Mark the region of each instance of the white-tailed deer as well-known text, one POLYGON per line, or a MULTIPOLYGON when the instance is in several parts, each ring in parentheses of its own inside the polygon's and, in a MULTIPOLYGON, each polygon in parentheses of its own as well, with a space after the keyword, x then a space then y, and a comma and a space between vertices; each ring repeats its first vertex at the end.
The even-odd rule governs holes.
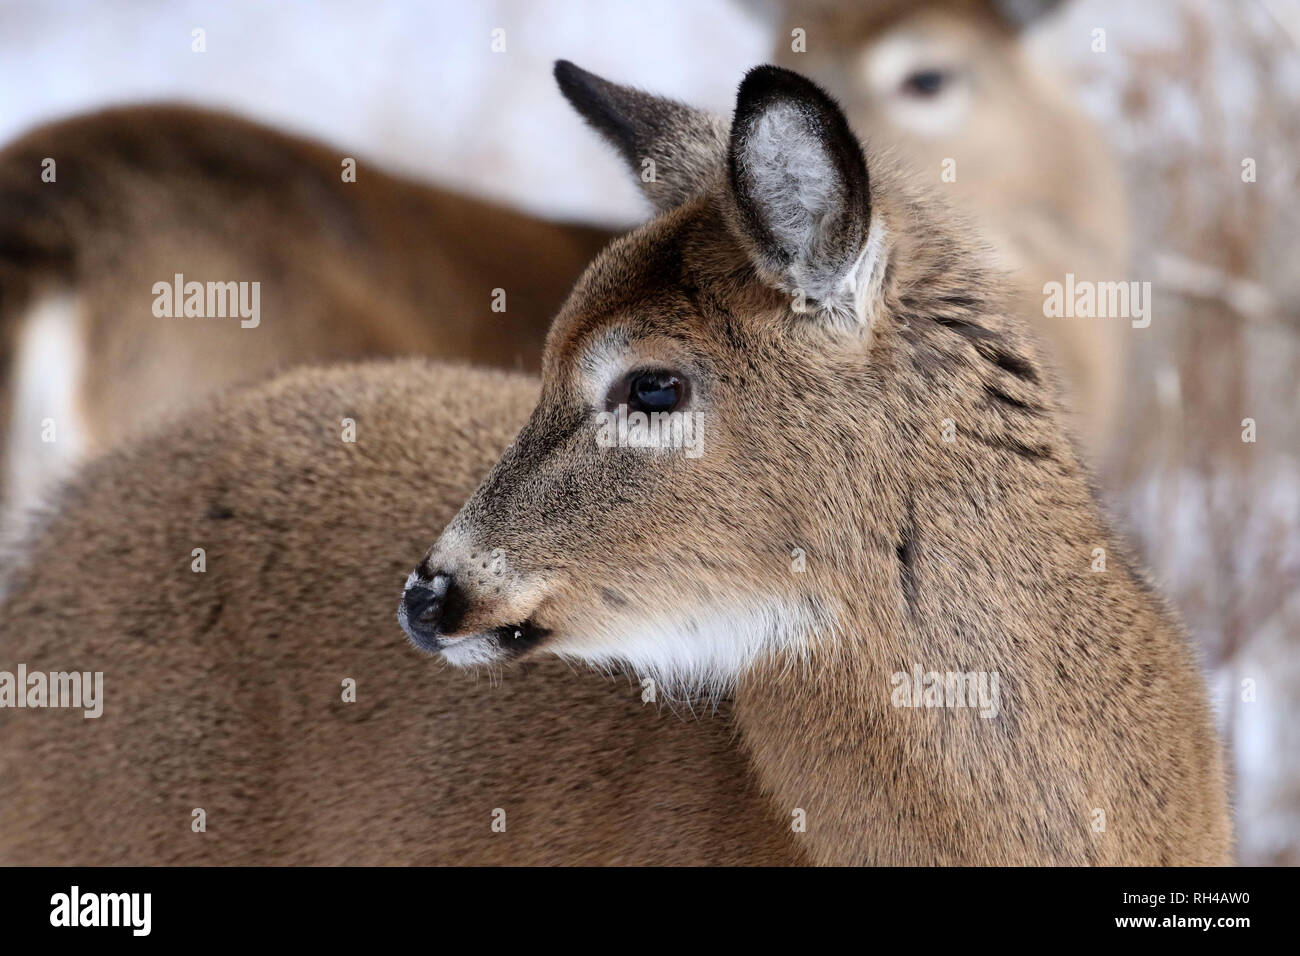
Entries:
POLYGON ((1131 327, 1125 319, 1045 316, 1044 284, 1068 280, 1115 282, 1129 279, 1129 226, 1123 182, 1098 129, 1073 104, 1050 68, 1027 52, 1020 33, 1033 21, 1062 4, 1058 0, 879 0, 852 4, 838 0, 775 0, 779 62, 821 82, 840 99, 852 124, 878 149, 888 146, 972 218, 1005 266, 1016 273, 1016 307, 1042 337, 1066 381, 1075 424, 1091 452, 1102 455, 1120 402, 1131 327))
POLYGON ((608 230, 548 221, 385 173, 345 151, 285 135, 227 114, 183 107, 151 106, 112 109, 39 128, 0 152, 0 464, 11 463, 0 481, 19 505, 30 500, 68 465, 231 384, 252 382, 294 364, 378 356, 423 355, 532 370, 538 367, 545 330, 578 274, 612 235, 608 230))
POLYGON ((1227 862, 1231 843, 1221 758, 1202 683, 1184 636, 1100 516, 1060 420, 1050 380, 991 273, 939 204, 861 148, 834 102, 805 78, 772 66, 748 73, 730 127, 680 104, 609 83, 561 62, 556 75, 568 98, 632 163, 655 159, 658 180, 644 185, 661 214, 602 253, 580 280, 548 336, 541 380, 414 363, 295 373, 107 455, 80 474, 6 575, 0 672, 103 672, 102 717, 87 721, 79 710, 0 709, 0 862, 691 862, 1191 864, 1227 862), (426 527, 446 528, 408 579, 397 613, 412 643, 455 665, 503 666, 500 686, 438 670, 393 640, 390 603, 406 549, 426 527), (640 705, 638 688, 556 665, 554 657, 637 673, 648 690, 720 701, 720 713, 684 723, 640 705), (355 443, 340 440, 339 419, 356 422, 355 443))

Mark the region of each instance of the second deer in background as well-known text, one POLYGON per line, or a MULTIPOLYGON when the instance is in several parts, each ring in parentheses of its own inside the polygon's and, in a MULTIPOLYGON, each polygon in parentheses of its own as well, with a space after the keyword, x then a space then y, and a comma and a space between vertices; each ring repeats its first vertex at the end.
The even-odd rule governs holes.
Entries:
POLYGON ((291 136, 227 114, 174 106, 139 106, 76 117, 35 130, 0 152, 0 417, 9 462, 0 478, 0 500, 30 503, 70 465, 231 385, 254 381, 294 365, 371 357, 419 355, 536 370, 548 321, 580 272, 612 235, 606 229, 554 222, 386 173, 340 149, 291 136), (226 301, 213 313, 211 286, 253 289, 259 315, 241 319, 226 301), (190 286, 205 292, 191 303, 190 286))

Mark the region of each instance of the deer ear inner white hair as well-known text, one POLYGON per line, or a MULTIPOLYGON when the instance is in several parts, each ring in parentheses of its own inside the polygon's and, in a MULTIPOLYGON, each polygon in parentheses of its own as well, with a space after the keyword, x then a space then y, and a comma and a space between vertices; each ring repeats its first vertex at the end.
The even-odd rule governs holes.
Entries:
POLYGON ((854 290, 846 281, 858 273, 866 250, 872 217, 867 165, 861 146, 837 103, 817 85, 794 72, 770 65, 751 69, 740 86, 729 148, 728 172, 737 225, 751 249, 759 269, 787 293, 803 293, 813 304, 834 308, 853 304, 854 290))

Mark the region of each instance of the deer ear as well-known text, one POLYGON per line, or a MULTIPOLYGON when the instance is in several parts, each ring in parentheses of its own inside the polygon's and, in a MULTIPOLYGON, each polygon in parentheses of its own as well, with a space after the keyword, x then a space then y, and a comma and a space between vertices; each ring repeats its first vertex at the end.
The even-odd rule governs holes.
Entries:
POLYGON ((657 211, 669 210, 707 188, 719 177, 727 142, 725 125, 716 117, 678 102, 608 81, 561 59, 554 66, 554 76, 564 96, 584 119, 621 153, 657 211))
POLYGON ((772 65, 751 69, 740 86, 729 146, 728 167, 734 224, 761 274, 776 287, 818 309, 857 325, 865 323, 868 313, 867 293, 881 253, 880 229, 871 229, 871 206, 867 167, 861 146, 835 101, 815 84, 796 73, 772 65))

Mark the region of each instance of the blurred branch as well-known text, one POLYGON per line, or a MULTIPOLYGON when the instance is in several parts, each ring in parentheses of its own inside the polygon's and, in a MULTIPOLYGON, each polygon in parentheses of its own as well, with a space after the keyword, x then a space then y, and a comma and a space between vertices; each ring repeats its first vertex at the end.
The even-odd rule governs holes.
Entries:
POLYGON ((1154 259, 1157 278, 1162 288, 1185 297, 1214 301, 1222 304, 1239 316, 1252 322, 1300 328, 1300 317, 1282 312, 1271 294, 1259 283, 1233 276, 1216 267, 1184 257, 1176 253, 1157 252, 1154 259))

